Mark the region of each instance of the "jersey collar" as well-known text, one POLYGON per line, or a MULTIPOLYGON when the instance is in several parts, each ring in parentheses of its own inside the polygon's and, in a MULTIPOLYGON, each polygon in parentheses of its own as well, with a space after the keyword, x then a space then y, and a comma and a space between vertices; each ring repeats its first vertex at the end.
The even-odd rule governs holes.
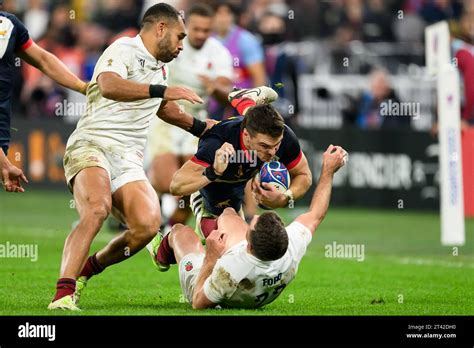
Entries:
POLYGON ((156 59, 148 50, 145 46, 143 42, 143 40, 139 34, 136 34, 138 35, 134 38, 137 40, 139 46, 145 54, 147 58, 151 59, 152 61, 156 63, 160 66, 163 66, 164 64, 164 63, 156 59))
POLYGON ((248 259, 252 264, 259 265, 268 265, 272 263, 274 261, 263 261, 259 259, 246 250, 246 254, 248 258, 248 259))

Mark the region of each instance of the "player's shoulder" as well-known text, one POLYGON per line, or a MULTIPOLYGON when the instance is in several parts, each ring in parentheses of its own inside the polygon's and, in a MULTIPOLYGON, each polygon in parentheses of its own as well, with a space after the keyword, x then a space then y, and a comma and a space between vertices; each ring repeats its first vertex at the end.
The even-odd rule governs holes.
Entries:
POLYGON ((126 49, 137 49, 138 47, 137 37, 122 36, 122 37, 118 39, 111 43, 109 47, 118 47, 126 49))
POLYGON ((230 280, 238 283, 248 275, 252 270, 255 266, 245 257, 247 246, 247 242, 243 241, 230 249, 217 261, 216 266, 217 271, 223 274, 227 274, 227 276, 230 280))
POLYGON ((232 117, 232 118, 222 121, 212 127, 203 137, 210 136, 217 136, 224 139, 231 139, 235 137, 235 135, 240 134, 240 129, 243 119, 242 117, 232 117))
POLYGON ((105 55, 111 56, 116 59, 119 59, 127 64, 131 64, 131 63, 136 57, 140 49, 140 46, 138 42, 139 38, 137 37, 121 37, 116 40, 110 44, 104 52, 105 55))
POLYGON ((285 227, 286 231, 290 237, 290 234, 294 235, 298 234, 306 236, 312 236, 312 234, 309 228, 302 223, 298 221, 295 220, 285 227))
POLYGON ((9 19, 12 20, 17 20, 19 21, 18 17, 17 17, 13 14, 8 12, 0 11, 0 17, 4 17, 9 19))
MULTIPOLYGON (((307 245, 311 242, 312 238, 312 233, 308 227, 304 224, 300 222, 295 220, 287 226, 285 228, 287 232, 290 246, 289 249, 290 252, 295 249, 294 246, 301 246, 305 249, 307 245)), ((301 247, 296 247, 296 252, 300 251, 301 247)))
POLYGON ((11 13, 2 11, 0 11, 0 17, 3 17, 9 20, 13 25, 13 26, 17 26, 21 24, 23 24, 22 23, 19 18, 15 15, 11 13))
POLYGON ((284 128, 283 137, 284 142, 287 141, 288 141, 295 142, 293 141, 299 142, 298 138, 295 133, 289 126, 285 124, 284 128))

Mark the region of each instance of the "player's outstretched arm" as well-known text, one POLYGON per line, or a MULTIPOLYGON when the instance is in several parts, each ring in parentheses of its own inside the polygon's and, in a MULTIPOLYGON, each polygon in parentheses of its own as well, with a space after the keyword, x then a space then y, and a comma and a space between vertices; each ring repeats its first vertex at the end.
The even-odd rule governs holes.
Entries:
POLYGON ((176 102, 170 101, 163 101, 157 114, 159 118, 168 123, 183 129, 187 131, 196 136, 201 136, 205 131, 209 129, 218 122, 214 120, 207 119, 205 122, 199 120, 195 118, 190 114, 184 111, 176 102))
POLYGON ((313 232, 315 231, 326 215, 329 205, 331 194, 333 177, 334 173, 344 165, 347 160, 347 152, 342 147, 330 145, 324 153, 323 156, 323 163, 319 180, 317 187, 312 198, 310 208, 308 212, 299 216, 294 220, 301 223, 313 232))
POLYGON ((18 53, 20 58, 24 60, 41 71, 46 75, 59 84, 67 88, 74 90, 83 94, 86 94, 88 84, 80 79, 68 69, 64 63, 59 60, 56 56, 33 43, 30 47, 25 50, 18 53))
POLYGON ((128 102, 152 98, 161 98, 168 101, 181 100, 186 100, 194 104, 197 103, 202 103, 202 99, 193 91, 185 87, 169 87, 162 85, 154 85, 142 84, 122 78, 118 73, 107 71, 102 73, 98 76, 97 81, 102 96, 109 99, 121 102, 128 102))

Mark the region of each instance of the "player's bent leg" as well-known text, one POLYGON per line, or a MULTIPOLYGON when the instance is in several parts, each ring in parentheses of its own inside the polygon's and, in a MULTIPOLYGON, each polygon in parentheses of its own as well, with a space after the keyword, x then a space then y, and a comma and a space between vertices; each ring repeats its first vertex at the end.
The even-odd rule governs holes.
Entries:
POLYGON ((80 218, 79 222, 67 238, 64 247, 60 275, 57 285, 57 291, 53 301, 48 308, 53 309, 75 309, 67 303, 69 300, 58 301, 67 296, 72 297, 76 289, 76 279, 79 275, 86 261, 90 248, 92 242, 110 212, 112 202, 109 176, 106 170, 100 167, 89 167, 80 171, 74 178, 74 196, 76 207, 79 213, 80 218))
POLYGON ((183 256, 189 253, 200 252, 205 252, 200 238, 191 227, 180 224, 175 224, 169 233, 163 237, 160 232, 147 247, 149 251, 154 263, 158 270, 163 272, 169 269, 170 265, 178 263, 178 265, 183 256))
POLYGON ((179 270, 180 284, 184 295, 189 303, 192 303, 192 298, 195 284, 204 260, 205 252, 200 239, 191 228, 180 224, 178 224, 169 235, 169 243, 171 248, 174 252, 175 259, 179 266, 179 270))
POLYGON ((130 182, 118 189, 113 195, 113 204, 121 213, 125 219, 129 229, 115 238, 105 247, 97 253, 97 261, 104 267, 123 261, 136 253, 146 246, 156 235, 159 229, 161 220, 160 213, 160 207, 157 195, 149 182, 145 180, 130 182))
POLYGON ((232 208, 226 208, 223 213, 219 216, 218 221, 218 228, 220 232, 227 234, 227 238, 226 243, 225 250, 227 250, 236 244, 246 239, 247 233, 249 226, 243 218, 232 208))
POLYGON ((204 197, 198 191, 190 196, 190 205, 196 219, 196 223, 195 232, 200 239, 203 245, 205 245, 205 240, 212 230, 217 228, 217 217, 211 213, 206 210, 204 202, 204 197))
POLYGON ((180 263, 183 257, 189 254, 196 253, 204 253, 204 248, 199 237, 195 233, 191 227, 180 224, 176 224, 171 231, 169 235, 169 244, 174 253, 177 264, 181 264, 180 263))

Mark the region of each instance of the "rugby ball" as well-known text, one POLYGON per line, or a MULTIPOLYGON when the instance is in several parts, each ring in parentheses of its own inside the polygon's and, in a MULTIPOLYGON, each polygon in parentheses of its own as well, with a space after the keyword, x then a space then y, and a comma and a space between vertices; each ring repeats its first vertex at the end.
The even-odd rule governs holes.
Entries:
MULTIPOLYGON (((289 172, 285 165, 277 161, 273 161, 264 163, 256 177, 261 184, 268 183, 274 186, 279 192, 283 193, 287 191, 290 186, 290 182, 291 180, 289 172)), ((269 209, 269 208, 259 205, 262 209, 269 209)))

